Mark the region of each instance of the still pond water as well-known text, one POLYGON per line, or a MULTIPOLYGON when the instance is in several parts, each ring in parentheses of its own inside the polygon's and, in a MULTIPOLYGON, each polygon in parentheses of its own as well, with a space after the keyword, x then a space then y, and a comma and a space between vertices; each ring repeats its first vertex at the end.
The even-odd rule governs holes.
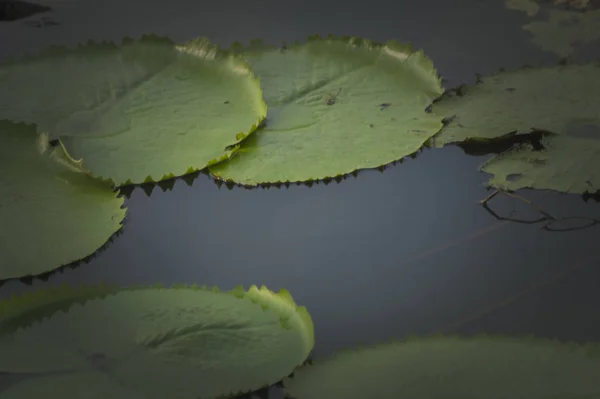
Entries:
MULTIPOLYGON (((329 355, 341 348, 415 334, 441 332, 471 334, 477 333, 532 334, 564 340, 600 341, 600 226, 574 232, 554 233, 542 230, 541 226, 498 221, 477 203, 488 194, 483 185, 487 176, 477 170, 487 157, 466 156, 457 146, 439 150, 427 150, 383 171, 364 171, 337 184, 264 189, 220 188, 203 174, 190 186, 181 180, 167 193, 155 188, 150 198, 138 187, 126 202, 129 209, 124 233, 86 265, 54 275, 46 282, 36 281, 30 286, 13 281, 0 287, 0 299, 25 291, 55 285, 107 282, 122 284, 194 282, 228 289, 237 285, 266 284, 271 290, 289 289, 298 304, 309 307, 316 329, 315 357, 329 355)), ((303 39, 310 34, 356 35, 378 41, 393 39, 412 42, 416 48, 423 48, 445 78, 447 88, 474 81, 476 73, 486 74, 502 68, 555 63, 558 57, 542 51, 528 42, 528 33, 520 29, 528 17, 502 8, 502 1, 432 0, 420 2, 373 0, 367 4, 326 0, 297 2, 224 0, 219 2, 58 0, 45 2, 56 7, 48 16, 60 24, 38 29, 19 21, 0 24, 0 59, 38 51, 51 44, 71 45, 90 39, 110 41, 151 32, 181 41, 204 35, 220 45, 260 38, 271 44, 303 39)), ((573 196, 525 190, 522 194, 557 216, 586 216, 600 218, 600 204, 573 196)), ((498 197, 492 205, 505 216, 515 209, 514 217, 535 218, 531 209, 506 197, 498 197)), ((590 50, 582 48, 574 57, 585 60, 590 50)))

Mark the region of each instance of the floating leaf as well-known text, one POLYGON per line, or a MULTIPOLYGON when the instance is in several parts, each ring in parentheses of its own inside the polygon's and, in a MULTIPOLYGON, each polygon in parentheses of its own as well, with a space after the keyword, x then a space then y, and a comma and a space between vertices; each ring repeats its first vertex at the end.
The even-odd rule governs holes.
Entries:
POLYGON ((522 188, 547 189, 567 193, 583 194, 587 192, 594 193, 600 189, 600 133, 596 139, 579 138, 567 136, 551 136, 543 139, 544 151, 533 151, 529 146, 522 146, 500 154, 492 158, 482 166, 481 170, 494 175, 488 184, 499 189, 515 191, 522 188))
POLYGON ((306 44, 297 44, 279 49, 267 49, 259 43, 242 51, 253 70, 260 79, 269 112, 265 126, 243 142, 236 156, 227 162, 211 166, 208 170, 218 178, 248 185, 268 183, 309 181, 342 175, 362 168, 374 168, 402 158, 419 150, 427 140, 441 129, 441 119, 426 112, 428 105, 442 93, 441 81, 431 61, 420 51, 415 52, 410 46, 392 42, 382 45, 355 38, 326 38, 312 37, 306 44))
POLYGON ((540 21, 533 21, 523 26, 523 29, 532 33, 531 42, 546 51, 553 52, 563 57, 570 55, 575 49, 575 44, 586 43, 590 43, 596 40, 600 39, 600 9, 583 12, 559 10, 549 10, 548 19, 540 21))
POLYGON ((592 8, 598 5, 598 0, 537 0, 542 1, 548 3, 552 3, 553 5, 562 7, 566 9, 571 9, 580 11, 584 11, 592 8))
POLYGON ((274 383, 289 374, 307 358, 314 344, 314 328, 307 309, 297 306, 286 290, 277 294, 264 287, 253 286, 246 292, 240 287, 230 292, 181 285, 172 288, 148 287, 122 289, 107 286, 57 289, 32 293, 0 303, 0 373, 38 373, 37 377, 24 379, 7 388, 0 396, 4 399, 32 397, 143 399, 163 399, 175 395, 179 398, 214 398, 254 390, 274 383))
POLYGON ((357 399, 369 398, 388 399, 408 398, 416 399, 458 398, 465 399, 504 399, 591 398, 600 397, 600 380, 597 375, 600 368, 600 347, 597 343, 580 346, 527 338, 517 339, 486 337, 467 338, 449 337, 432 337, 387 344, 372 348, 340 353, 332 359, 301 368, 294 373, 294 377, 284 381, 287 392, 294 399, 328 399, 332 398, 357 399))
POLYGON ((595 64, 534 68, 525 68, 515 71, 498 73, 481 79, 479 83, 445 93, 433 107, 433 112, 447 118, 448 122, 435 138, 435 145, 440 147, 450 143, 459 142, 471 139, 490 139, 499 137, 509 133, 527 133, 538 130, 561 134, 584 125, 597 123, 600 119, 597 105, 600 101, 600 67, 595 64))
POLYGON ((54 139, 60 135, 99 134, 97 120, 107 112, 114 104, 131 90, 150 79, 171 63, 176 54, 172 50, 174 43, 169 39, 152 36, 145 36, 138 41, 125 39, 121 47, 109 42, 97 43, 90 41, 75 48, 52 46, 35 56, 27 56, 20 60, 0 64, 0 118, 19 122, 36 123, 40 131, 49 133, 54 139))
POLYGON ((594 6, 593 2, 597 2, 597 0, 505 0, 505 8, 521 11, 531 17, 537 15, 540 9, 540 3, 546 3, 566 9, 575 10, 582 12, 590 9, 594 6))
POLYGON ((85 169, 115 185, 156 181, 192 172, 228 158, 236 149, 235 145, 251 133, 265 117, 266 110, 258 81, 242 59, 224 53, 204 39, 197 39, 178 46, 168 39, 151 36, 138 41, 125 40, 120 48, 111 43, 91 44, 74 49, 53 48, 38 56, 2 65, 0 69, 0 101, 0 117, 17 121, 36 122, 40 130, 60 137, 70 155, 76 159, 83 158, 85 169))
POLYGON ((540 6, 536 0, 505 0, 505 7, 509 9, 514 10, 521 11, 525 13, 529 16, 535 16, 539 12, 540 6))
POLYGON ((48 148, 47 136, 36 134, 35 126, 0 121, 0 227, 0 280, 40 274, 89 256, 108 241, 110 237, 120 229, 126 213, 122 207, 124 200, 109 187, 83 173, 79 164, 68 157, 60 147, 48 148))

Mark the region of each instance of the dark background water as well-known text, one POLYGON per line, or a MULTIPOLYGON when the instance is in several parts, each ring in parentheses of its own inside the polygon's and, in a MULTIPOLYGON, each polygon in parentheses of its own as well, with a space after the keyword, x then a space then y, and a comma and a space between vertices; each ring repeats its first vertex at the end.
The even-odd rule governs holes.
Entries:
MULTIPOLYGON (((487 195, 483 185, 488 176, 477 170, 487 157, 468 157, 457 146, 429 151, 383 171, 364 171, 337 184, 264 189, 220 188, 203 174, 190 186, 179 180, 171 192, 155 188, 150 198, 138 187, 127 202, 129 216, 122 235, 88 264, 53 276, 46 282, 35 281, 31 287, 14 281, 0 287, 0 298, 51 285, 108 282, 123 284, 194 282, 228 289, 237 285, 264 284, 273 290, 288 288, 298 303, 308 307, 316 327, 315 356, 326 356, 341 348, 415 334, 426 334, 435 332, 524 334, 578 341, 600 340, 600 226, 567 233, 546 232, 540 226, 497 221, 477 203, 487 195)), ((543 52, 528 42, 529 34, 520 28, 528 19, 524 14, 504 9, 501 1, 448 0, 343 2, 328 0, 308 0, 301 2, 227 0, 214 2, 192 2, 183 0, 87 1, 56 0, 43 2, 57 8, 46 16, 60 24, 38 29, 19 21, 0 23, 0 59, 40 50, 51 44, 73 45, 86 39, 113 40, 154 32, 180 41, 203 35, 223 46, 260 37, 270 44, 303 39, 310 34, 356 35, 378 41, 396 39, 424 49, 447 81, 446 88, 475 81, 475 73, 487 74, 500 68, 556 63, 558 56, 543 52)), ((556 216, 587 216, 600 218, 600 204, 557 193, 526 191, 522 193, 556 216)), ((493 205, 504 215, 517 208, 515 216, 536 217, 531 209, 509 198, 498 196, 493 205)), ((591 56, 590 45, 574 55, 580 61, 591 56)))

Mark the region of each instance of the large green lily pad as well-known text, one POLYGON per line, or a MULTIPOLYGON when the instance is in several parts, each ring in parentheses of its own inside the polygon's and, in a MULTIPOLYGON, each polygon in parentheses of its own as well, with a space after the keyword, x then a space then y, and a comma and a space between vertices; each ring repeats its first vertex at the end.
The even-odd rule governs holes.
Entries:
POLYGON ((145 36, 136 41, 126 38, 120 47, 111 42, 97 43, 93 41, 70 48, 55 46, 50 47, 36 55, 29 55, 17 60, 13 60, 0 64, 0 119, 8 119, 16 122, 35 123, 40 131, 48 133, 55 139, 60 135, 73 135, 98 134, 93 123, 132 89, 151 78, 171 63, 174 54, 171 50, 174 44, 171 40, 154 36, 145 36))
POLYGON ((431 61, 420 51, 415 52, 410 46, 391 42, 383 45, 356 38, 325 38, 313 37, 303 44, 296 44, 282 49, 268 48, 259 44, 243 49, 235 46, 234 51, 243 53, 253 70, 260 79, 269 112, 265 126, 243 142, 236 156, 226 162, 210 166, 209 171, 218 178, 246 185, 255 185, 261 183, 298 182, 334 177, 360 169, 378 167, 417 152, 441 127, 441 119, 425 111, 428 105, 442 93, 441 81, 431 61))
POLYGON ((356 399, 370 398, 387 399, 409 398, 414 399, 458 398, 465 399, 507 399, 591 398, 600 397, 600 380, 597 375, 600 368, 600 347, 597 343, 582 346, 528 338, 503 338, 483 337, 469 338, 447 337, 409 339, 405 342, 387 344, 372 348, 340 353, 333 358, 301 368, 294 373, 294 377, 284 381, 287 392, 296 399, 328 399, 333 398, 356 399))
POLYGON ((514 191, 524 188, 547 189, 567 193, 583 194, 587 192, 594 193, 600 190, 600 133, 597 138, 579 138, 567 136, 550 136, 543 139, 544 151, 535 151, 529 146, 521 146, 495 156, 484 164, 480 170, 494 175, 487 185, 500 189, 514 191))
POLYGON ((5 389, 0 395, 4 399, 36 397, 107 399, 162 399, 170 397, 197 399, 228 397, 236 393, 254 390, 278 381, 290 373, 307 358, 314 344, 314 327, 306 308, 297 306, 288 292, 284 290, 277 294, 263 287, 252 286, 246 293, 241 286, 229 292, 183 285, 168 289, 159 286, 123 289, 107 286, 56 289, 29 293, 21 297, 0 303, 0 372, 29 375, 5 389))
POLYGON ((0 66, 0 118, 37 123, 39 129, 61 139, 70 155, 76 159, 83 159, 85 167, 94 175, 117 185, 161 180, 195 171, 230 157, 236 150, 235 146, 256 128, 267 114, 258 81, 242 59, 224 53, 203 38, 178 45, 167 39, 150 36, 137 41, 125 40, 120 48, 111 43, 91 44, 74 49, 52 48, 40 55, 0 66))
POLYGON ((435 138, 435 145, 439 147, 452 143, 473 139, 485 140, 499 137, 512 132, 518 134, 538 130, 562 134, 579 126, 600 121, 597 104, 600 103, 600 67, 596 64, 584 65, 561 65, 553 67, 535 68, 525 68, 515 71, 498 73, 481 79, 478 84, 462 87, 458 90, 448 91, 433 106, 434 113, 447 118, 449 122, 435 138))
POLYGON ((38 135, 34 126, 0 121, 0 227, 0 280, 40 274, 84 258, 93 253, 108 241, 110 237, 120 229, 126 212, 122 207, 124 200, 112 189, 82 172, 81 165, 68 157, 60 147, 48 148, 48 138, 44 135, 38 135))

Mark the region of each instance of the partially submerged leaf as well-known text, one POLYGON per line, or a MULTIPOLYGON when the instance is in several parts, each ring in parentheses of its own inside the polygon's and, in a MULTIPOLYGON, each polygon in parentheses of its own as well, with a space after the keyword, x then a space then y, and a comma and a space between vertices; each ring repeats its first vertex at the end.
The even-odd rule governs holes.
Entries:
POLYGON ((0 227, 0 280, 40 274, 89 256, 109 240, 120 228, 126 212, 122 207, 124 200, 110 188, 82 172, 80 165, 68 157, 60 147, 48 148, 47 136, 36 134, 35 126, 0 121, 0 227))
POLYGON ((433 107, 433 112, 448 119, 448 123, 435 138, 435 145, 439 147, 452 143, 473 139, 489 139, 499 137, 511 132, 520 133, 527 133, 538 130, 562 134, 579 125, 599 122, 598 105, 600 101, 600 67, 596 64, 586 64, 536 68, 524 68, 516 71, 502 72, 484 78, 477 84, 445 93, 433 107))
POLYGON ((210 172, 218 178, 248 185, 268 183, 309 181, 342 175, 364 168, 374 168, 402 158, 419 150, 427 140, 441 129, 441 119, 425 111, 429 104, 442 93, 441 81, 431 61, 420 51, 416 52, 409 46, 392 42, 382 45, 355 38, 322 38, 316 37, 303 44, 298 44, 280 49, 268 49, 258 44, 242 51, 253 70, 260 79, 269 112, 265 126, 243 142, 239 151, 230 161, 210 166, 210 172))
POLYGON ((544 151, 533 151, 527 147, 519 147, 495 156, 484 164, 480 170, 495 175, 489 180, 488 185, 505 190, 515 191, 522 188, 547 189, 567 193, 583 194, 587 192, 594 193, 600 189, 600 133, 595 139, 579 138, 567 136, 551 136, 543 139, 544 151))
POLYGON ((38 56, 0 66, 0 102, 0 117, 18 121, 36 122, 41 130, 60 137, 70 155, 76 159, 83 159, 85 168, 93 174, 115 185, 156 181, 192 172, 228 158, 235 152, 235 146, 256 128, 267 114, 258 81, 242 59, 224 53, 204 39, 198 39, 178 46, 167 39, 147 37, 139 41, 126 40, 120 48, 113 44, 90 44, 74 49, 53 48, 38 56))
POLYGON ((539 12, 540 6, 536 0, 505 0, 505 7, 509 9, 514 10, 521 11, 525 13, 529 16, 535 16, 539 12))
POLYGON ((552 3, 553 5, 562 7, 567 9, 571 9, 580 11, 584 11, 592 8, 598 6, 598 0, 540 0, 548 3, 552 3))
POLYGON ((476 84, 446 93, 433 107, 433 112, 447 118, 447 124, 435 138, 435 145, 440 147, 449 143, 497 139, 509 134, 522 134, 536 131, 550 133, 543 140, 544 150, 538 151, 529 146, 519 146, 497 156, 484 165, 482 170, 495 175, 488 185, 507 190, 515 190, 522 188, 550 189, 568 193, 592 193, 600 189, 600 120, 597 105, 600 101, 600 66, 596 64, 586 64, 536 68, 526 68, 516 71, 499 73, 482 79, 476 84), (592 132, 582 136, 579 131, 592 126, 592 132))
POLYGON ((563 57, 570 55, 575 49, 575 45, 581 43, 590 43, 596 40, 600 39, 600 9, 583 12, 562 10, 550 10, 548 19, 539 21, 533 21, 523 26, 524 29, 532 33, 531 42, 546 51, 553 52, 563 57))
POLYGON ((276 382, 290 373, 307 358, 314 344, 314 327, 306 308, 297 306, 287 291, 277 294, 266 289, 253 286, 246 292, 241 287, 230 292, 183 286, 168 289, 157 287, 149 288, 83 287, 75 290, 66 286, 59 289, 32 293, 0 303, 0 372, 17 373, 43 373, 37 377, 22 380, 6 389, 0 396, 7 399, 30 397, 156 399, 171 397, 197 399, 215 398, 254 390, 276 382))
POLYGON ((332 398, 359 399, 369 398, 388 399, 408 398, 415 399, 459 398, 464 399, 507 399, 588 398, 600 397, 600 380, 597 375, 600 368, 600 348, 597 343, 581 346, 527 338, 504 338, 484 337, 468 338, 448 337, 413 338, 407 341, 387 344, 372 348, 343 352, 331 359, 300 368, 293 377, 283 381, 287 392, 294 399, 328 399, 332 398))

